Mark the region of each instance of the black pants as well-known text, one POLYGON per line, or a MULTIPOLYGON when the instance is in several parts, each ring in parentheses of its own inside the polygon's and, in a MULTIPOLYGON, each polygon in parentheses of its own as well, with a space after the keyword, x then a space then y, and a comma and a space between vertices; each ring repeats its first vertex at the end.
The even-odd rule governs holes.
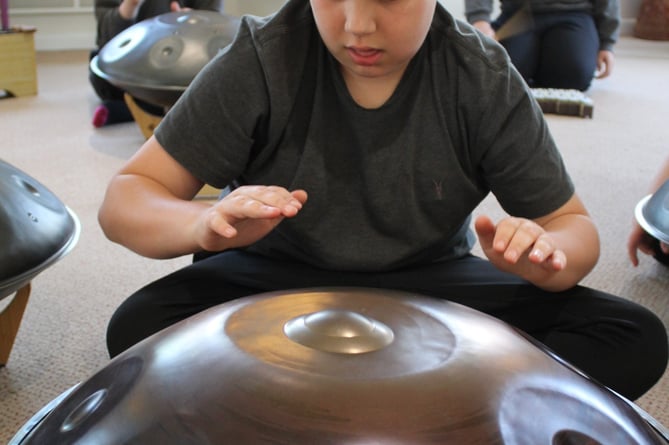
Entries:
POLYGON ((112 357, 159 330, 206 309, 230 300, 267 291, 326 286, 356 286, 404 290, 453 301, 497 317, 524 331, 547 346, 560 356, 596 380, 632 400, 636 399, 656 383, 666 369, 668 351, 666 330, 661 321, 647 309, 629 301, 581 286, 559 293, 545 292, 516 277, 499 271, 486 260, 471 255, 459 260, 383 273, 340 272, 317 269, 305 264, 273 260, 239 251, 229 251, 200 260, 145 287, 130 297, 117 309, 108 326, 107 345, 112 357))
MULTIPOLYGON (((499 41, 506 49, 513 63, 530 87, 572 89, 584 91, 588 89, 594 76, 599 48, 599 39, 593 17, 587 12, 570 12, 533 14, 533 24, 530 30, 499 41)), ((492 24, 496 30, 512 16, 503 14, 492 24)))

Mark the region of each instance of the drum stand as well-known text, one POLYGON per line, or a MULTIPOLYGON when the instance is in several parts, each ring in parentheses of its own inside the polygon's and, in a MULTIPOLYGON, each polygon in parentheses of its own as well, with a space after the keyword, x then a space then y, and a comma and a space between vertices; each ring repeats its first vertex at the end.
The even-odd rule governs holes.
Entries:
MULTIPOLYGON (((124 99, 133 117, 144 137, 147 139, 152 136, 155 129, 162 120, 162 116, 157 116, 146 111, 141 108, 130 94, 124 92, 124 99)), ((221 191, 207 184, 205 184, 195 197, 195 199, 208 200, 217 200, 221 191)))
POLYGON ((132 96, 127 93, 124 93, 124 100, 140 130, 146 139, 150 138, 155 129, 162 120, 162 116, 152 114, 142 109, 136 102, 132 96))
POLYGON ((0 366, 5 366, 7 363, 26 307, 32 284, 28 283, 18 290, 12 300, 0 314, 0 366))

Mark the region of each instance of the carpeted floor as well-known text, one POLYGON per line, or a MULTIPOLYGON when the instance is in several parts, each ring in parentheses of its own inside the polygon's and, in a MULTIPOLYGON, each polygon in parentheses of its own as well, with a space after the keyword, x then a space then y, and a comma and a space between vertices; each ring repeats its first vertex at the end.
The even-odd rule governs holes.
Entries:
MULTIPOLYGON (((162 261, 144 259, 106 240, 97 225, 96 213, 109 178, 144 140, 136 124, 125 124, 94 130, 89 122, 96 101, 87 81, 87 54, 83 52, 38 53, 39 94, 35 96, 0 100, 0 158, 23 170, 51 189, 78 215, 82 226, 81 238, 72 253, 33 279, 33 291, 8 365, 0 371, 0 443, 6 443, 31 416, 68 388, 87 378, 107 363, 104 336, 107 321, 115 307, 129 294, 144 284, 187 263, 190 258, 162 261)), ((655 311, 669 327, 669 270, 646 257, 638 268, 632 267, 626 256, 625 244, 636 203, 646 194, 650 179, 669 152, 667 73, 669 69, 669 42, 642 41, 627 37, 619 44, 614 77, 596 82, 589 93, 595 102, 594 119, 585 119, 562 116, 547 116, 578 188, 600 229, 603 244, 601 261, 584 283, 639 302, 655 311)), ((663 424, 669 426, 669 376, 668 372, 661 381, 636 403, 663 424)), ((496 216, 500 214, 493 199, 487 199, 478 210, 496 216)))

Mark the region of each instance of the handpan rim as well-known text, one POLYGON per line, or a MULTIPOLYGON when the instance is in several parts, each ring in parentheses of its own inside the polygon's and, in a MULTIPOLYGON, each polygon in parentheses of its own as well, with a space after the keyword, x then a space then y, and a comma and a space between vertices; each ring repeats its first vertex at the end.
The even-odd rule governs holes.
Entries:
POLYGON ((25 285, 42 272, 72 251, 77 244, 80 236, 81 228, 81 224, 78 217, 69 207, 64 206, 73 225, 72 230, 69 237, 58 250, 38 265, 22 273, 0 283, 0 299, 7 297, 25 285))

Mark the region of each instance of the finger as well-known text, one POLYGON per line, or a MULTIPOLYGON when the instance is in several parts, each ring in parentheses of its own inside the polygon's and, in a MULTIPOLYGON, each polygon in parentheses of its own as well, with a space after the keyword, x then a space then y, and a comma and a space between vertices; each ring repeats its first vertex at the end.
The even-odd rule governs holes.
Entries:
MULTIPOLYGON (((534 243, 528 256, 530 260, 535 263, 540 263, 550 258, 557 251, 550 236, 544 234, 538 237, 534 243)), ((555 258, 551 258, 552 261, 555 261, 555 258)))
POLYGON ((217 212, 212 212, 209 218, 208 222, 208 226, 210 230, 226 238, 231 238, 235 237, 238 233, 234 226, 229 223, 224 217, 217 212))
POLYGON ((499 254, 505 251, 509 245, 513 237, 520 226, 521 220, 517 218, 506 218, 499 222, 495 228, 495 234, 492 246, 499 254))
POLYGON ((480 216, 476 218, 474 226, 477 233, 477 236, 482 249, 487 250, 491 249, 493 242, 495 234, 495 226, 491 219, 486 216, 480 216))
POLYGON ((298 189, 291 192, 291 195, 296 199, 303 205, 305 204, 308 198, 308 195, 306 191, 301 189, 298 189))
POLYGON ((250 196, 267 205, 278 208, 284 216, 294 216, 303 207, 303 201, 306 201, 306 192, 299 190, 292 193, 282 187, 274 186, 255 186, 245 190, 250 196))
POLYGON ((262 197, 240 193, 238 194, 231 194, 227 196, 216 205, 217 210, 222 214, 236 219, 257 218, 273 218, 279 216, 282 212, 281 206, 285 205, 274 200, 262 197))
POLYGON ((231 211, 247 209, 254 210, 261 213, 249 213, 248 216, 255 216, 262 217, 267 212, 271 218, 275 212, 283 213, 286 216, 293 216, 302 208, 302 202, 285 189, 281 187, 273 186, 243 186, 235 190, 226 196, 222 200, 231 211))
POLYGON ((628 256, 633 266, 638 266, 639 262, 637 253, 637 249, 635 245, 629 244, 628 247, 628 256))
POLYGON ((639 263, 638 256, 637 252, 638 246, 641 242, 640 228, 637 225, 633 230, 631 234, 628 239, 627 246, 628 256, 632 264, 636 267, 639 263))
POLYGON ((511 221, 511 224, 505 224, 498 228, 495 238, 494 244, 495 250, 499 250, 503 244, 507 244, 504 250, 504 258, 511 263, 516 263, 524 252, 530 249, 538 238, 543 234, 543 230, 536 224, 528 220, 521 220, 511 221))
POLYGON ((550 258, 550 262, 552 266, 553 270, 558 271, 564 270, 566 268, 567 262, 566 254, 561 250, 555 250, 550 258))

